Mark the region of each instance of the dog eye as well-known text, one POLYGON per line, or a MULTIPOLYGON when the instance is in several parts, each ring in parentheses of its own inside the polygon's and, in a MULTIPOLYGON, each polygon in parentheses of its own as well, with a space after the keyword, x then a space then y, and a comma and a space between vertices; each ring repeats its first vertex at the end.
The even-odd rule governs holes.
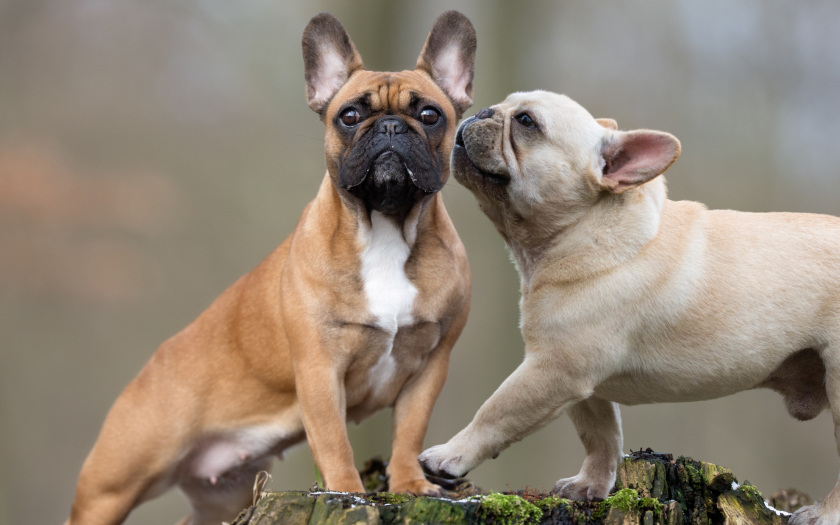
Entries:
POLYGON ((434 125, 438 120, 441 114, 435 109, 430 107, 426 107, 420 114, 419 120, 425 125, 429 126, 434 125))
POLYGON ((351 127, 357 125, 361 120, 361 116, 357 110, 353 108, 348 108, 341 113, 340 118, 342 122, 345 126, 351 127))
POLYGON ((532 128, 536 127, 536 123, 532 119, 527 113, 520 113, 514 117, 520 124, 526 127, 532 128))

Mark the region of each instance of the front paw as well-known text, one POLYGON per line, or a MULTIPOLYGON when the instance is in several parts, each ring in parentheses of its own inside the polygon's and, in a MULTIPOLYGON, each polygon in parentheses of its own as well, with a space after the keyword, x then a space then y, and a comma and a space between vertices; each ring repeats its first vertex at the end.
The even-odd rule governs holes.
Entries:
POLYGON ((442 496, 446 493, 441 487, 424 479, 420 480, 416 480, 400 483, 394 483, 389 486, 389 492, 396 493, 408 493, 417 496, 442 496))
POLYGON ((817 504, 803 507, 794 512, 788 522, 788 525, 835 525, 840 523, 840 511, 833 512, 825 508, 820 504, 817 504))
POLYGON ((455 450, 448 442, 447 444, 434 446, 421 453, 418 459, 425 472, 433 476, 449 479, 459 478, 464 476, 474 465, 470 465, 464 452, 455 450))
POLYGON ((552 492, 561 498, 582 501, 600 501, 605 499, 609 494, 609 492, 615 481, 615 475, 605 479, 598 480, 579 473, 576 477, 562 479, 557 482, 552 492))
POLYGON ((366 491, 357 472, 355 476, 351 475, 342 477, 327 478, 326 483, 326 490, 336 492, 359 493, 365 493, 366 491))

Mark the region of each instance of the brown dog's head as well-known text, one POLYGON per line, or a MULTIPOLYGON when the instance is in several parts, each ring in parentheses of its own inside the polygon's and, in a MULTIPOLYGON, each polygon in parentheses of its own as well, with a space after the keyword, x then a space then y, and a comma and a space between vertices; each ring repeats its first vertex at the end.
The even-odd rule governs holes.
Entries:
POLYGON ((476 195, 481 208, 493 221, 503 235, 530 239, 539 242, 580 219, 582 215, 603 199, 618 200, 632 198, 633 191, 664 172, 680 155, 680 143, 674 136, 663 132, 646 130, 618 131, 615 121, 608 119, 595 119, 582 107, 566 96, 543 91, 512 94, 499 104, 482 110, 459 125, 452 155, 452 167, 455 178, 476 195))
POLYGON ((325 145, 327 166, 334 185, 349 201, 386 214, 404 217, 416 202, 441 190, 449 176, 448 161, 458 119, 472 103, 473 68, 476 45, 475 31, 467 18, 458 12, 448 11, 438 18, 427 39, 413 71, 391 72, 374 72, 365 70, 360 56, 341 23, 332 14, 322 13, 313 17, 304 31, 302 43, 305 68, 306 94, 309 105, 327 126, 325 145))

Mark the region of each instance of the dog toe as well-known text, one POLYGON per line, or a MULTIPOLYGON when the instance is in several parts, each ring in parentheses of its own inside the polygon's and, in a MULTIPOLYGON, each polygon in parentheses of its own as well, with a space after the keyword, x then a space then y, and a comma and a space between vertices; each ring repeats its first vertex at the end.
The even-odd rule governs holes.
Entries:
POLYGON ((454 479, 462 476, 467 472, 460 472, 462 460, 461 456, 447 457, 445 447, 445 445, 438 445, 427 450, 420 455, 418 459, 424 472, 429 475, 446 479, 454 479))
POLYGON ((609 495, 609 488, 605 484, 592 481, 582 477, 580 475, 570 478, 565 478, 558 481, 552 491, 555 494, 559 497, 572 500, 583 501, 602 501, 609 495))
POLYGON ((445 491, 439 486, 424 479, 422 480, 415 480, 402 484, 398 486, 390 487, 390 492, 401 493, 408 493, 417 496, 434 496, 439 497, 444 495, 445 491))

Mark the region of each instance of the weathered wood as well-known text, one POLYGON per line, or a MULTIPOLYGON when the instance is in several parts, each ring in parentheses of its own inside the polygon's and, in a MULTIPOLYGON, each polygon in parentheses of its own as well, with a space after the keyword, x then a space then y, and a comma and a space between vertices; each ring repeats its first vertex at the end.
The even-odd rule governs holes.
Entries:
MULTIPOLYGON (((658 454, 649 449, 628 455, 620 466, 616 486, 604 502, 579 502, 560 499, 553 495, 527 491, 487 494, 464 481, 450 486, 449 497, 437 498, 384 493, 352 494, 315 491, 263 493, 256 506, 246 509, 232 525, 323 525, 470 524, 528 525, 532 524, 575 525, 786 525, 788 516, 768 508, 758 491, 749 484, 739 485, 733 473, 728 468, 683 457, 675 459, 669 454, 658 454)), ((367 465, 364 477, 379 488, 384 488, 384 462, 367 465)))

